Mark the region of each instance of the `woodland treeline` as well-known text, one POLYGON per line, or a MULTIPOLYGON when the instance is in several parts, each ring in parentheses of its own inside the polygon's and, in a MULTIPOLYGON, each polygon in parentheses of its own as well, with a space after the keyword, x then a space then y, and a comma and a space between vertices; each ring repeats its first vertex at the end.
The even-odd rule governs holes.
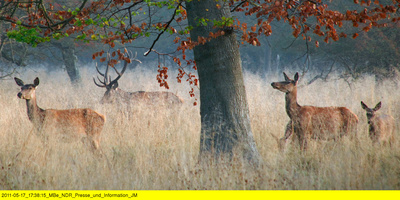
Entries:
MULTIPOLYGON (((263 37, 259 39, 261 46, 255 46, 245 43, 240 46, 240 51, 244 69, 263 75, 270 73, 279 73, 285 69, 291 69, 299 71, 303 74, 311 72, 318 74, 315 78, 325 79, 329 73, 337 71, 345 78, 357 78, 365 74, 372 74, 380 78, 397 76, 397 72, 400 67, 400 31, 398 23, 387 27, 372 29, 368 32, 358 31, 350 24, 344 24, 340 31, 352 33, 356 31, 357 37, 353 39, 351 35, 338 41, 320 42, 318 48, 313 42, 293 37, 291 25, 274 20, 271 24, 272 34, 268 37, 263 37)), ((0 79, 11 76, 14 72, 21 71, 26 67, 44 66, 50 70, 65 69, 72 82, 80 82, 79 68, 93 63, 92 54, 107 47, 99 41, 87 43, 79 39, 75 36, 38 44, 36 47, 10 39, 6 34, 11 25, 4 21, 0 21, 0 79)), ((124 46, 138 53, 138 59, 142 61, 144 66, 157 70, 156 62, 162 62, 174 68, 175 63, 168 57, 155 54, 143 55, 152 45, 156 39, 156 34, 134 40, 135 42, 124 46)), ((169 54, 175 52, 177 45, 171 44, 167 33, 157 41, 153 49, 159 53, 169 54)), ((341 10, 355 9, 355 4, 351 1, 334 1, 326 3, 331 7, 335 7, 341 10)), ((250 26, 258 20, 254 17, 237 15, 240 21, 245 22, 250 26)), ((154 18, 170 17, 172 10, 162 10, 154 14, 154 18)), ((310 34, 311 38, 317 37, 310 34)), ((129 67, 135 67, 134 63, 129 67)), ((0 6, 5 3, 1 1, 0 6)))

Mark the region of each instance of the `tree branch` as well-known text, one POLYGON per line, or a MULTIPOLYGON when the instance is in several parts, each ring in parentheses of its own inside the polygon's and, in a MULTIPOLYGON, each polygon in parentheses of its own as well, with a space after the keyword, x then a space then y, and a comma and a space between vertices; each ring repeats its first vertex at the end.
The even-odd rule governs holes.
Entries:
MULTIPOLYGON (((46 29, 48 28, 53 30, 53 28, 55 28, 60 25, 63 25, 61 29, 66 26, 69 22, 75 18, 77 16, 73 16, 65 20, 55 23, 49 24, 48 26, 40 25, 41 24, 35 25, 31 25, 23 23, 19 24, 25 27, 32 28, 38 27, 38 28, 42 29, 46 29)), ((9 22, 13 24, 15 24, 17 23, 13 20, 9 19, 5 17, 0 17, 0 20, 3 21, 9 22)), ((82 4, 80 5, 79 10, 81 12, 86 4, 88 0, 83 0, 82 4)), ((44 11, 45 13, 45 10, 44 11)))
POLYGON ((231 10, 230 11, 230 12, 234 12, 236 9, 242 5, 247 2, 250 4, 251 4, 256 7, 262 7, 260 5, 254 2, 248 1, 250 0, 247 0, 243 1, 236 6, 231 10))
POLYGON ((152 50, 154 46, 161 36, 167 29, 171 23, 174 19, 176 15, 176 12, 179 7, 182 4, 180 3, 179 3, 174 11, 173 15, 169 21, 168 21, 166 26, 161 33, 159 33, 157 37, 153 42, 151 46, 148 51, 143 55, 146 56, 152 51, 152 50))

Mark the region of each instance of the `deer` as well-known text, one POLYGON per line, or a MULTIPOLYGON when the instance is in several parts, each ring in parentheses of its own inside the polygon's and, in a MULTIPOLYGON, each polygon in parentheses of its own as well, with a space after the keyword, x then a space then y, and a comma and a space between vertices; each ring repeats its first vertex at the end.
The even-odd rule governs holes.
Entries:
POLYGON ((81 139, 84 143, 87 138, 90 142, 90 149, 94 152, 99 149, 100 143, 100 135, 106 120, 105 116, 93 110, 88 108, 63 110, 49 109, 42 109, 37 105, 36 90, 39 84, 39 77, 34 78, 33 84, 25 84, 21 79, 14 77, 16 84, 21 87, 21 91, 17 95, 18 98, 26 100, 27 111, 28 117, 39 135, 48 138, 49 134, 52 133, 57 134, 54 136, 60 136, 67 141, 71 141, 81 139))
MULTIPOLYGON (((149 92, 145 91, 127 92, 117 87, 119 86, 118 81, 122 76, 126 70, 128 63, 125 59, 124 61, 124 65, 120 73, 115 66, 111 68, 113 68, 117 75, 117 76, 113 81, 108 74, 110 70, 110 66, 108 63, 106 68, 105 73, 100 72, 96 62, 96 69, 98 73, 102 78, 102 80, 97 76, 99 82, 98 84, 93 76, 93 80, 96 86, 107 89, 103 96, 100 102, 102 104, 107 103, 122 102, 128 104, 136 102, 139 103, 139 102, 153 105, 157 104, 168 105, 179 105, 183 104, 183 100, 178 96, 171 92, 159 91, 149 92)), ((135 58, 131 59, 141 62, 135 58)))
POLYGON ((286 112, 290 119, 289 123, 287 124, 284 137, 280 139, 280 142, 285 142, 289 138, 292 133, 295 133, 299 142, 301 150, 306 150, 307 146, 307 141, 309 138, 326 140, 333 139, 335 140, 345 135, 353 134, 352 138, 355 136, 358 122, 358 117, 352 111, 345 107, 327 107, 305 106, 299 105, 297 101, 297 86, 299 78, 298 73, 295 74, 294 79, 290 79, 284 72, 283 74, 286 81, 270 83, 273 88, 285 93, 286 107, 286 112))
POLYGON ((377 111, 381 108, 382 104, 380 101, 374 108, 369 108, 362 100, 361 102, 361 106, 366 112, 366 114, 369 126, 369 136, 373 143, 376 144, 376 143, 383 144, 389 143, 390 147, 391 146, 394 139, 395 122, 393 117, 390 115, 385 114, 377 115, 376 116, 376 111, 377 111))

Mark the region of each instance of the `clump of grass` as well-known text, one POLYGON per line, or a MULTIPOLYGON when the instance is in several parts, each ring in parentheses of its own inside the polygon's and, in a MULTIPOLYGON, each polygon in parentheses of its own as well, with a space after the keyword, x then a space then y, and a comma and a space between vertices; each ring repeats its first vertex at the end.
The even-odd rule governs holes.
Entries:
MULTIPOLYGON (((282 137, 289 118, 286 116, 284 95, 271 87, 270 82, 283 79, 279 77, 268 77, 264 79, 255 74, 245 73, 246 87, 250 110, 253 134, 264 163, 255 171, 248 169, 239 158, 231 162, 209 163, 205 165, 198 163, 200 128, 199 106, 193 106, 193 100, 188 96, 189 89, 186 84, 176 84, 170 80, 170 89, 186 100, 182 107, 154 107, 138 104, 129 107, 122 105, 100 105, 99 101, 105 91, 93 84, 91 78, 96 72, 92 69, 82 69, 83 84, 82 88, 73 88, 64 72, 52 72, 48 74, 43 70, 23 73, 21 78, 27 82, 39 76, 42 82, 37 91, 38 105, 44 108, 67 109, 89 107, 105 115, 107 120, 101 136, 101 144, 102 156, 93 155, 82 142, 64 143, 52 141, 45 144, 32 131, 32 125, 27 118, 25 102, 15 97, 20 88, 11 80, 3 81, 0 87, 0 183, 0 189, 400 189, 400 156, 399 139, 392 147, 373 145, 367 135, 368 131, 365 114, 360 105, 361 100, 372 104, 382 101, 385 106, 381 109, 399 120, 399 112, 398 95, 392 93, 398 85, 390 82, 375 85, 373 77, 368 77, 355 81, 350 88, 346 82, 340 79, 327 82, 318 82, 298 89, 298 102, 303 105, 328 106, 346 106, 359 116, 358 134, 359 146, 346 137, 340 142, 310 140, 307 152, 300 152, 296 144, 287 144, 284 152, 279 151, 277 142, 272 135, 282 137)), ((143 90, 147 91, 164 90, 157 85, 154 72, 140 69, 127 72, 120 81, 120 88, 129 91, 143 90)), ((397 126, 396 137, 400 137, 397 126)))

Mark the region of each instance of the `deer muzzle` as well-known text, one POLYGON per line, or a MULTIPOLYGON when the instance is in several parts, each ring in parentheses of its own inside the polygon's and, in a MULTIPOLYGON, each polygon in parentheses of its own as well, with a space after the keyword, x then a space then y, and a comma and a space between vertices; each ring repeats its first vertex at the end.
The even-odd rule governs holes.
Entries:
POLYGON ((274 89, 278 89, 278 87, 276 83, 274 82, 272 83, 271 84, 271 85, 274 89))
POLYGON ((28 100, 30 99, 29 95, 27 98, 27 95, 22 93, 23 92, 20 92, 17 94, 18 98, 28 100))

